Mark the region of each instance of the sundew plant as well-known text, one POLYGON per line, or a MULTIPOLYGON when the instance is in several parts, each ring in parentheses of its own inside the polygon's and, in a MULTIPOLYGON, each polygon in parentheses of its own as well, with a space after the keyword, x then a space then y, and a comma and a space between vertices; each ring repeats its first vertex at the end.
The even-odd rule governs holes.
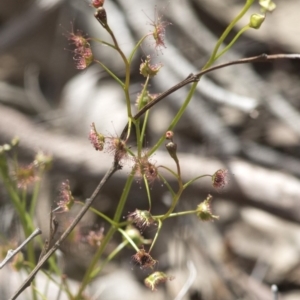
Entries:
POLYGON ((203 199, 199 199, 198 205, 191 210, 178 212, 177 208, 183 194, 188 188, 203 178, 210 178, 212 187, 219 193, 228 184, 230 177, 229 170, 219 168, 212 174, 202 174, 200 169, 197 177, 184 181, 182 177, 180 156, 177 152, 176 127, 193 97, 198 84, 204 74, 232 65, 254 62, 265 62, 278 59, 299 59, 299 54, 260 55, 216 65, 219 58, 232 48, 244 31, 259 29, 265 20, 267 14, 275 9, 275 4, 270 0, 259 0, 260 12, 249 15, 249 22, 242 27, 224 47, 222 46, 236 24, 248 13, 250 8, 256 1, 250 0, 245 1, 243 8, 225 29, 201 70, 195 74, 186 74, 186 78, 169 89, 158 94, 151 94, 151 81, 154 76, 159 76, 163 65, 152 63, 154 57, 144 52, 147 47, 142 48, 144 55, 140 59, 139 73, 144 83, 135 99, 129 92, 131 86, 133 62, 142 46, 146 43, 154 48, 155 55, 160 55, 168 45, 165 40, 165 36, 170 26, 177 27, 164 19, 162 14, 157 13, 151 25, 151 33, 145 29, 145 33, 136 44, 129 55, 125 55, 119 43, 118 38, 110 27, 109 11, 105 10, 105 0, 94 0, 91 4, 91 16, 99 22, 99 29, 108 32, 110 40, 101 40, 96 37, 90 37, 79 30, 68 33, 67 37, 73 48, 72 53, 77 70, 84 70, 92 64, 98 65, 116 81, 123 92, 126 105, 127 122, 121 132, 111 136, 98 131, 94 122, 90 126, 90 131, 87 141, 101 157, 103 151, 111 154, 111 166, 89 197, 83 201, 79 201, 74 197, 68 180, 61 183, 59 200, 49 213, 51 232, 46 242, 36 238, 42 251, 40 258, 36 257, 31 239, 41 232, 35 229, 33 220, 40 187, 40 179, 51 166, 51 157, 42 153, 38 153, 31 164, 23 166, 18 163, 17 152, 18 140, 14 140, 0 147, 0 172, 3 183, 20 219, 26 240, 23 246, 26 250, 26 260, 20 256, 20 249, 8 251, 9 247, 16 248, 16 245, 8 245, 6 259, 1 264, 2 268, 9 260, 19 269, 24 269, 29 273, 27 278, 11 299, 15 299, 29 286, 32 291, 32 299, 38 299, 42 293, 34 280, 37 273, 48 260, 47 272, 49 281, 55 281, 52 274, 63 277, 53 254, 76 227, 88 210, 95 214, 107 225, 107 229, 92 230, 87 234, 86 239, 96 249, 76 292, 71 292, 67 283, 62 287, 70 299, 93 299, 85 292, 88 285, 100 274, 104 267, 118 255, 126 247, 130 247, 132 251, 131 261, 145 272, 144 285, 153 291, 157 289, 158 285, 170 280, 176 280, 172 274, 167 274, 161 270, 158 261, 152 254, 158 238, 168 219, 193 215, 201 222, 210 221, 217 222, 219 217, 213 213, 211 206, 213 199, 212 194, 203 199), (166 97, 185 86, 189 86, 189 90, 183 103, 168 126, 154 143, 148 145, 146 133, 151 108, 160 104, 166 97), (125 165, 130 169, 112 218, 93 207, 93 203, 108 180, 113 181, 115 172, 121 172, 125 165), (101 57, 95 57, 92 46, 95 42, 108 47, 123 60, 123 78, 115 74, 101 57), (172 200, 168 208, 158 216, 152 212, 156 204, 152 196, 152 186, 158 181, 166 187, 172 200), (136 181, 145 188, 143 203, 147 203, 148 209, 141 209, 138 202, 135 209, 128 213, 126 207, 128 196, 136 181), (80 210, 57 240, 53 240, 57 227, 56 214, 63 215, 74 206, 79 206, 80 210), (163 162, 154 160, 153 156, 159 148, 165 148, 173 164, 173 168, 165 166, 163 162), (122 240, 108 256, 105 250, 116 235, 122 236, 122 240), (166 171, 173 176, 177 184, 172 187, 164 176, 166 171), (153 239, 147 239, 142 235, 147 228, 152 228, 153 239), (26 205, 30 196, 30 206, 26 205))

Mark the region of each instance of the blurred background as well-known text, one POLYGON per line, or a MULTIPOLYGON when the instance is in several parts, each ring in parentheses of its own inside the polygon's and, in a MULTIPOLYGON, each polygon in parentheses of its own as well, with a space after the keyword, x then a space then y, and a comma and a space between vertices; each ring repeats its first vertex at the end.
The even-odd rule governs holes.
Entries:
MULTIPOLYGON (((213 197, 213 213, 221 218, 214 222, 203 223, 194 216, 175 218, 166 221, 152 255, 159 263, 157 268, 176 278, 153 293, 144 287, 143 280, 148 274, 132 263, 133 250, 127 249, 112 262, 90 288, 91 299, 188 299, 192 300, 275 299, 270 287, 276 283, 282 300, 300 300, 300 93, 300 61, 279 60, 272 62, 233 66, 213 72, 202 78, 192 102, 174 131, 184 180, 203 174, 212 174, 219 169, 228 169, 231 176, 229 186, 222 192, 214 191, 208 178, 198 181, 184 194, 178 206, 177 211, 194 209, 210 193, 213 197)), ((93 16, 95 10, 85 0, 26 0, 18 1, 0 0, 0 143, 8 143, 16 136, 20 137, 19 157, 25 164, 31 161, 37 151, 41 150, 53 156, 53 167, 43 180, 39 199, 36 209, 36 223, 47 237, 49 212, 58 200, 61 181, 68 179, 76 199, 83 200, 89 197, 113 160, 112 156, 94 151, 88 140, 89 125, 94 121, 98 130, 106 135, 119 135, 126 122, 126 107, 122 90, 101 67, 95 64, 82 71, 76 70, 71 45, 66 37, 80 29, 84 35, 110 41, 108 36, 93 16)), ((160 17, 172 24, 166 28, 165 49, 155 49, 155 42, 149 37, 143 44, 132 65, 132 83, 130 92, 133 108, 144 78, 139 74, 139 63, 149 54, 155 63, 162 63, 161 73, 151 81, 150 93, 160 93, 202 68, 209 57, 218 37, 242 7, 245 1, 239 0, 151 0, 106 0, 105 6, 109 23, 127 56, 138 40, 152 29, 160 17)), ((220 62, 261 54, 300 53, 300 5, 298 0, 276 1, 277 9, 267 17, 260 30, 248 30, 228 53, 221 58, 220 62)), ((149 149, 165 131, 185 98, 188 88, 183 88, 165 99, 151 110, 146 140, 149 149)), ((93 251, 84 243, 75 245, 69 240, 61 249, 62 268, 71 279, 80 281, 93 251)), ((107 183, 94 207, 109 215, 113 215, 129 171, 125 167, 107 183)), ((7 194, 0 185, 0 229, 2 237, 18 240, 19 224, 7 194)), ((124 73, 123 61, 109 48, 91 41, 94 56, 122 78, 124 73)), ((162 214, 168 209, 171 200, 166 188, 161 182, 154 182, 152 188, 153 214, 162 214)), ((147 209, 146 191, 140 182, 135 182, 123 216, 137 209, 147 209)), ((22 281, 21 275, 16 279, 7 271, 0 271, 0 294, 11 295, 22 281)), ((81 223, 81 228, 107 228, 103 222, 90 213, 81 223)), ((152 159, 156 165, 164 164, 175 169, 173 162, 162 147, 152 159)), ((251 13, 260 12, 257 3, 234 29, 227 42, 248 22, 251 13)), ((58 214, 60 233, 73 216, 58 214)), ((147 239, 154 236, 155 228, 145 232, 147 239)), ((108 254, 119 243, 117 238, 108 249, 108 254)), ((169 182, 175 185, 171 176, 169 182)))

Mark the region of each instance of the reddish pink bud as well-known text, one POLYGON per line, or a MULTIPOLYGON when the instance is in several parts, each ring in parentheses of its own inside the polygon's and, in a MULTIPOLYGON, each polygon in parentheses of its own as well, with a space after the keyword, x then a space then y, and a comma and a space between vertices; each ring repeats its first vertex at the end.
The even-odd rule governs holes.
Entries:
POLYGON ((96 151, 102 151, 104 147, 105 139, 104 135, 101 134, 97 132, 96 128, 94 123, 91 124, 91 129, 89 135, 89 139, 94 147, 96 151))
POLYGON ((103 0, 92 0, 92 1, 91 5, 95 8, 98 8, 103 6, 105 1, 103 0))
POLYGON ((212 179, 212 183, 213 187, 219 190, 222 189, 228 184, 229 180, 228 170, 220 169, 213 174, 212 179))

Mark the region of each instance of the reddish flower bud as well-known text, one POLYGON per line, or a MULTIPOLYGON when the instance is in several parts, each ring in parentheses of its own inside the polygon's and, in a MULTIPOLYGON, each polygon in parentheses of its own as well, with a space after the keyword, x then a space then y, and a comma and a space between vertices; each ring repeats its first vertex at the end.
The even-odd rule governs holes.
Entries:
POLYGON ((212 183, 213 187, 219 190, 222 189, 228 184, 229 180, 228 170, 220 169, 213 174, 212 179, 212 183))
POLYGON ((94 147, 97 151, 102 151, 104 147, 105 139, 104 135, 101 134, 97 132, 96 128, 94 123, 91 124, 91 129, 89 135, 89 139, 94 147))
POLYGON ((171 140, 172 141, 173 140, 174 132, 172 131, 167 131, 165 135, 165 137, 167 140, 171 140))
POLYGON ((91 5, 95 8, 98 8, 103 6, 105 1, 103 0, 92 0, 92 1, 91 5))

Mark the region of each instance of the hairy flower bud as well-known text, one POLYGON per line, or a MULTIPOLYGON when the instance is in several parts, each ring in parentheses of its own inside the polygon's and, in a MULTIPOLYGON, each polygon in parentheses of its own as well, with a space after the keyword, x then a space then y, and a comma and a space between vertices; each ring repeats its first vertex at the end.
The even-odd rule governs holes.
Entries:
POLYGON ((217 189, 218 190, 223 189, 228 183, 229 179, 228 174, 228 170, 221 169, 217 171, 212 175, 212 183, 213 187, 217 189))

